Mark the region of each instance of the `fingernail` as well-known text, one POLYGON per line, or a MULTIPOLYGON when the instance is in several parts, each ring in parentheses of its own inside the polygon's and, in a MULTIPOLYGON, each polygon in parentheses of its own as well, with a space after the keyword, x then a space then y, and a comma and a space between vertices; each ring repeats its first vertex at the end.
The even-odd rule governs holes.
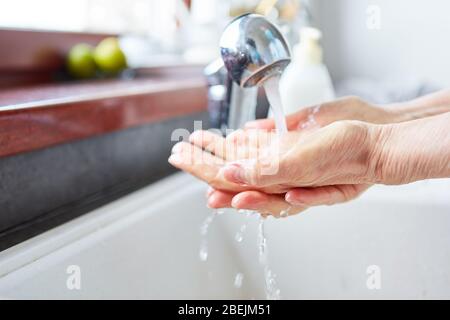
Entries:
POLYGON ((168 162, 173 165, 179 165, 183 163, 183 160, 180 154, 176 153, 174 153, 168 158, 168 162))
POLYGON ((203 136, 201 131, 195 131, 189 136, 189 140, 191 143, 198 139, 202 139, 203 137, 201 136, 203 136))
POLYGON ((288 192, 287 194, 286 192, 285 198, 286 202, 287 202, 292 205, 296 205, 301 206, 306 204, 297 198, 299 197, 294 195, 290 192, 288 192))
POLYGON ((178 143, 174 145, 171 151, 172 153, 173 154, 180 153, 182 149, 181 143, 178 143))
POLYGON ((217 195, 214 194, 214 191, 212 195, 208 197, 207 202, 207 207, 215 209, 220 208, 218 205, 219 204, 220 206, 220 202, 218 200, 217 195))
POLYGON ((239 195, 235 195, 237 196, 233 197, 231 204, 233 208, 239 209, 250 210, 259 210, 257 209, 263 208, 266 203, 267 202, 263 201, 255 200, 250 203, 248 203, 244 206, 241 205, 241 198, 239 195))
POLYGON ((232 182, 239 184, 246 184, 247 182, 245 171, 239 164, 233 163, 234 164, 229 164, 222 168, 223 174, 225 178, 226 179, 232 182))

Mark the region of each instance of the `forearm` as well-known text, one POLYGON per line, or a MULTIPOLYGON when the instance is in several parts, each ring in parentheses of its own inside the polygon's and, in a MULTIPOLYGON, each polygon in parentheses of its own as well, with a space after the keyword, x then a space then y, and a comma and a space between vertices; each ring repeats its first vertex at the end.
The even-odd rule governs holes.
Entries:
POLYGON ((390 184, 402 184, 425 179, 450 177, 450 112, 438 115, 401 123, 375 126, 374 131, 375 141, 374 150, 370 165, 374 173, 375 183, 390 184))
POLYGON ((392 104, 383 107, 389 112, 395 120, 395 122, 400 122, 413 120, 445 113, 450 111, 450 89, 445 89, 410 101, 392 104))

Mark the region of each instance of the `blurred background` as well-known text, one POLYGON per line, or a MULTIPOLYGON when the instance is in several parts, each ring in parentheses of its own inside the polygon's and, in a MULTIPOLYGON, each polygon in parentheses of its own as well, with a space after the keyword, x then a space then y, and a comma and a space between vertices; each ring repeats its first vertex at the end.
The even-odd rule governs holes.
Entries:
POLYGON ((232 0, 228 1, 208 0, 131 0, 126 2, 117 0, 42 0, 38 1, 18 0, 1 0, 0 27, 4 28, 118 34, 121 38, 121 44, 131 67, 135 67, 187 63, 206 64, 218 56, 218 39, 224 26, 231 18, 246 12, 257 12, 265 15, 278 24, 292 46, 299 41, 298 32, 302 26, 312 25, 322 30, 325 62, 330 70, 338 95, 354 93, 379 102, 403 99, 450 84, 446 71, 450 47, 444 37, 450 30, 450 24, 446 15, 449 8, 448 2, 441 0, 422 1, 418 0, 409 1, 367 0, 358 1, 346 0, 327 1, 323 0, 232 0))

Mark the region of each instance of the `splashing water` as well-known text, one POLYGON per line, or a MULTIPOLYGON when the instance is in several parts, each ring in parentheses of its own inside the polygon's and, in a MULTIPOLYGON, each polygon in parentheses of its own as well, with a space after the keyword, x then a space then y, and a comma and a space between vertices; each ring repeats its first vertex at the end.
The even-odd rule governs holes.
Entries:
MULTIPOLYGON (((280 290, 277 286, 276 280, 276 276, 270 268, 268 264, 267 241, 264 229, 264 224, 266 216, 261 214, 258 227, 257 243, 259 255, 259 263, 264 267, 265 289, 267 299, 281 299, 280 290)), ((288 131, 283 111, 279 89, 279 84, 280 76, 275 76, 266 80, 263 85, 274 116, 277 133, 280 136, 288 131)), ((207 237, 209 228, 216 216, 224 212, 216 210, 211 213, 204 221, 201 226, 200 231, 202 238, 199 255, 202 261, 208 260, 208 244, 207 237)), ((246 220, 234 237, 237 242, 242 242, 243 236, 247 229, 248 222, 246 220)), ((234 287, 241 288, 244 275, 241 273, 237 273, 234 280, 234 287)), ((247 218, 255 212, 248 210, 240 210, 240 213, 244 213, 247 218)), ((289 208, 280 212, 280 217, 285 217, 289 215, 289 208)))
POLYGON ((259 221, 258 230, 257 243, 259 254, 259 262, 264 267, 264 271, 266 298, 272 300, 279 300, 281 297, 281 293, 277 286, 276 279, 275 281, 276 276, 269 267, 268 262, 267 241, 265 233, 265 226, 264 224, 265 218, 261 216, 259 221))
POLYGON ((289 215, 289 211, 291 210, 291 206, 290 206, 286 209, 281 211, 279 215, 282 218, 287 218, 289 215))
POLYGON ((208 246, 207 242, 202 242, 201 247, 199 252, 199 256, 201 261, 206 261, 208 257, 208 246))
POLYGON ((235 240, 238 242, 242 242, 244 233, 245 233, 247 227, 247 223, 244 223, 240 228, 238 232, 237 232, 235 236, 235 240))
POLYGON ((280 300, 281 298, 281 293, 280 289, 278 289, 276 281, 276 274, 275 274, 270 270, 268 266, 265 266, 264 273, 265 277, 266 291, 266 295, 267 299, 272 300, 280 300))
POLYGON ((241 288, 242 286, 243 281, 244 277, 244 274, 242 273, 237 273, 235 276, 234 283, 234 287, 237 288, 241 288))
POLYGON ((315 120, 315 115, 320 111, 321 105, 319 104, 312 109, 308 115, 307 120, 299 125, 301 129, 306 129, 317 125, 316 118, 315 120))
POLYGON ((208 239, 207 237, 210 225, 211 225, 217 215, 219 215, 223 213, 223 211, 219 210, 214 210, 211 214, 207 216, 205 220, 203 222, 200 228, 200 233, 202 237, 199 254, 199 257, 201 261, 206 261, 208 258, 208 239))
POLYGON ((259 255, 259 262, 264 265, 267 263, 267 256, 266 251, 267 253, 266 241, 264 224, 265 218, 261 217, 260 218, 258 228, 257 243, 259 255))
POLYGON ((256 212, 250 210, 246 210, 240 209, 238 212, 245 215, 245 219, 246 219, 239 229, 235 235, 235 240, 238 242, 242 242, 243 240, 244 235, 247 229, 249 221, 249 217, 256 212))

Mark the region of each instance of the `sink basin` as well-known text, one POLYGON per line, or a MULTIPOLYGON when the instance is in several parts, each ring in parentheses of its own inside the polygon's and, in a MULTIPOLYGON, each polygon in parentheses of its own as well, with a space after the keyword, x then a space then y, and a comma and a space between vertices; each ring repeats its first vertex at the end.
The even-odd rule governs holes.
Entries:
MULTIPOLYGON (((265 298, 263 273, 257 257, 256 234, 258 216, 246 217, 231 210, 217 216, 208 233, 209 253, 207 262, 199 259, 201 237, 199 227, 212 210, 205 207, 204 193, 207 186, 182 172, 165 179, 0 253, 0 297, 26 299, 104 299, 108 298, 139 299, 240 299, 265 298), (74 265, 79 272, 80 289, 67 286, 74 265), (235 233, 247 219, 249 225, 242 242, 235 241, 235 233), (237 272, 244 275, 242 286, 238 288, 233 285, 237 272)), ((276 274, 282 298, 291 299, 333 298, 386 299, 405 299, 450 298, 450 184, 448 180, 432 180, 399 187, 375 186, 354 202, 330 207, 326 206, 313 208, 302 214, 285 219, 268 219, 266 225, 270 267, 276 274), (372 265, 378 268, 379 290, 367 285, 372 265)))

